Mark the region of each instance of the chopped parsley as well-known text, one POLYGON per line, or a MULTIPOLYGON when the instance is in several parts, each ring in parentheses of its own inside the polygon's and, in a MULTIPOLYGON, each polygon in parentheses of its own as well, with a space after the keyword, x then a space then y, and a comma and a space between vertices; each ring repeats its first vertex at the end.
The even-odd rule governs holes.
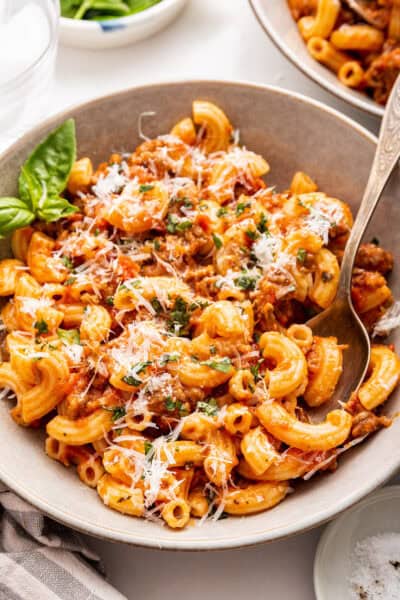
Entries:
POLYGON ((307 251, 303 248, 299 248, 297 254, 297 260, 300 264, 304 264, 306 260, 307 256, 307 251))
POLYGON ((122 381, 128 385, 137 387, 142 384, 142 380, 137 377, 136 376, 141 374, 146 368, 153 363, 150 361, 143 361, 145 362, 140 362, 135 365, 131 368, 132 374, 122 377, 122 381))
POLYGON ((135 377, 131 375, 126 375, 122 377, 122 381, 128 385, 137 387, 142 384, 142 380, 135 377))
POLYGON ((153 445, 150 441, 146 440, 144 442, 144 450, 145 456, 148 456, 153 450, 153 445))
POLYGON ((112 414, 112 421, 114 422, 118 420, 126 415, 126 411, 124 407, 117 407, 113 409, 112 414))
POLYGON ((254 378, 255 382, 258 382, 260 379, 261 381, 261 376, 259 372, 260 367, 262 362, 263 362, 263 359, 260 359, 257 363, 257 364, 250 366, 250 371, 252 374, 254 378))
POLYGON ((76 278, 75 276, 71 276, 73 277, 69 277, 64 283, 65 286, 69 286, 73 285, 74 282, 75 284, 76 278))
POLYGON ((107 297, 106 297, 105 301, 107 305, 112 306, 114 305, 114 296, 109 296, 107 297))
POLYGON ((173 397, 169 396, 165 399, 164 403, 165 407, 168 410, 166 411, 172 412, 174 411, 176 407, 176 402, 171 398, 173 397))
POLYGON ((218 209, 217 214, 218 217, 222 217, 228 214, 228 209, 226 207, 222 207, 218 209))
POLYGON ((130 289, 134 288, 137 289, 141 287, 142 285, 142 283, 140 279, 131 279, 126 283, 122 284, 119 286, 119 290, 130 289))
POLYGON ((245 232, 248 238, 253 241, 256 240, 257 236, 257 231, 255 231, 248 229, 250 230, 246 230, 246 232, 245 232))
POLYGON ((46 322, 42 319, 40 320, 39 320, 34 323, 34 327, 37 331, 39 335, 41 335, 47 333, 48 333, 48 326, 46 322))
POLYGON ((220 249, 222 247, 223 243, 220 237, 217 235, 213 233, 212 236, 214 243, 215 247, 218 249, 220 249))
POLYGON ((216 416, 218 412, 219 408, 217 402, 215 398, 210 398, 205 401, 201 401, 197 402, 197 404, 196 409, 200 412, 204 413, 208 416, 216 416))
POLYGON ((181 401, 174 401, 171 396, 168 396, 165 400, 164 405, 168 412, 173 412, 177 409, 181 417, 188 414, 188 412, 181 401))
POLYGON ((161 247, 160 241, 158 239, 154 239, 153 243, 154 247, 155 250, 159 251, 161 247))
POLYGON ((229 372, 232 366, 232 364, 230 358, 226 357, 218 361, 210 359, 205 361, 202 361, 200 364, 204 366, 208 366, 208 367, 220 372, 227 373, 229 372))
POLYGON ((236 215, 238 215, 238 216, 243 214, 245 210, 251 206, 250 202, 239 202, 236 207, 236 215))
POLYGON ((141 193, 145 193, 150 191, 154 189, 154 184, 141 184, 139 187, 139 192, 141 193))
POLYGON ((193 204, 192 202, 189 198, 185 197, 184 197, 179 201, 182 203, 185 208, 193 208, 193 204))
POLYGON ((156 296, 154 296, 150 301, 151 304, 156 313, 159 314, 163 312, 163 310, 162 306, 160 302, 156 296))
POLYGON ((168 232, 174 234, 178 232, 183 232, 192 227, 192 222, 189 220, 181 220, 175 215, 169 213, 167 217, 167 228, 166 226, 168 232))
POLYGON ((234 281, 235 286, 238 287, 243 290, 250 291, 254 291, 257 281, 257 277, 244 274, 236 278, 234 281))
POLYGON ((257 229, 262 233, 268 233, 267 220, 267 218, 265 214, 263 212, 257 225, 257 229))
POLYGON ((59 338, 60 339, 64 342, 69 345, 74 344, 80 344, 80 333, 78 329, 72 329, 68 330, 59 328, 58 330, 57 328, 57 334, 59 338))
POLYGON ((72 260, 68 257, 64 255, 64 256, 61 257, 61 260, 64 266, 70 270, 72 270, 74 267, 72 260))
POLYGON ((172 362, 176 362, 178 361, 180 357, 180 353, 176 352, 172 353, 165 353, 161 355, 159 363, 162 367, 172 362))
POLYGON ((176 335, 182 336, 188 334, 189 326, 189 322, 191 314, 191 310, 188 306, 187 302, 181 297, 176 297, 173 308, 170 313, 168 321, 168 326, 169 330, 176 335))

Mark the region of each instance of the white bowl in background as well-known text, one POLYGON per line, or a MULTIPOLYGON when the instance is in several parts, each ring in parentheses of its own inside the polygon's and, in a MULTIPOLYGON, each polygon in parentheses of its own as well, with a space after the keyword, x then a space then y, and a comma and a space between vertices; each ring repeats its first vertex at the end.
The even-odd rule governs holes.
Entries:
POLYGON ((188 0, 161 0, 161 2, 141 12, 129 16, 100 21, 76 20, 70 18, 60 17, 60 40, 63 45, 80 48, 95 49, 101 49, 125 46, 143 39, 152 35, 166 26, 175 19, 188 0))
POLYGON ((350 586, 349 581, 352 566, 351 555, 357 543, 369 537, 386 533, 400 533, 400 520, 399 516, 400 498, 400 486, 396 485, 384 488, 369 496, 349 510, 327 527, 321 537, 318 545, 314 563, 314 584, 317 600, 350 600, 350 586))
POLYGON ((260 24, 280 51, 297 67, 318 84, 336 96, 358 108, 376 116, 382 117, 384 113, 384 107, 378 104, 363 93, 352 89, 342 84, 334 73, 311 57, 304 41, 301 37, 296 24, 289 11, 287 0, 248 0, 260 24))

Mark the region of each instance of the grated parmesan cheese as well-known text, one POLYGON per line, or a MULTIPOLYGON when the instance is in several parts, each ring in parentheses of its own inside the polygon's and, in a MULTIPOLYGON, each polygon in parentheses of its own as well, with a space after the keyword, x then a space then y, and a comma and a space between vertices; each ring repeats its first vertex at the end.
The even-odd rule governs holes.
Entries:
POLYGON ((372 333, 372 337, 383 337, 389 335, 389 333, 395 329, 400 326, 400 301, 396 301, 382 317, 377 321, 375 325, 372 333))
POLYGON ((386 532, 376 535, 367 537, 356 544, 351 556, 351 576, 349 577, 350 595, 350 600, 399 600, 400 596, 400 533, 386 532))
POLYGON ((327 245, 329 242, 329 232, 333 224, 331 220, 324 213, 317 209, 311 206, 309 215, 304 219, 304 226, 311 232, 319 236, 323 241, 324 245, 327 245))
POLYGON ((109 200, 112 194, 117 192, 127 184, 129 180, 125 173, 120 173, 120 164, 113 164, 107 167, 106 175, 102 175, 92 189, 99 200, 109 200))
POLYGON ((148 117, 152 117, 156 115, 156 111, 144 111, 139 115, 138 120, 138 134, 141 139, 145 141, 149 141, 150 139, 148 136, 144 135, 142 127, 143 118, 148 117))
POLYGON ((253 246, 253 252, 256 257, 258 263, 263 270, 267 269, 276 259, 281 250, 282 246, 282 240, 276 236, 268 235, 264 233, 260 237, 253 246))
POLYGON ((29 314, 33 318, 35 318, 39 309, 43 309, 48 308, 52 306, 52 302, 50 298, 43 297, 38 299, 36 298, 21 296, 17 296, 14 298, 21 303, 19 310, 24 313, 29 314))

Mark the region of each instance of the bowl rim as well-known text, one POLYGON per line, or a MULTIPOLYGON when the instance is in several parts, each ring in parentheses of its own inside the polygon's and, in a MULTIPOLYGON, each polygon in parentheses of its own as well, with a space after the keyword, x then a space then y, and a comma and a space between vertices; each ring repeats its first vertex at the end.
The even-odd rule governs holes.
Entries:
POLYGON ((103 25, 115 25, 116 31, 121 27, 127 27, 131 25, 140 25, 147 21, 154 20, 173 6, 184 3, 188 0, 161 0, 160 2, 137 13, 125 16, 99 20, 94 20, 74 19, 60 15, 60 24, 62 28, 73 30, 87 31, 90 30, 97 29, 103 25))
MULTIPOLYGON (((135 533, 116 532, 100 524, 94 524, 46 502, 46 500, 27 489, 13 476, 2 473, 0 463, 0 479, 19 496, 56 521, 81 532, 104 540, 126 543, 132 545, 157 549, 194 551, 205 550, 220 550, 238 548, 284 539, 305 532, 326 522, 340 514, 389 480, 400 469, 400 455, 398 462, 369 481, 367 485, 355 490, 331 509, 323 509, 311 515, 304 515, 296 526, 285 525, 276 530, 264 530, 256 534, 229 539, 217 540, 210 539, 195 541, 176 538, 172 540, 158 540, 135 533)), ((275 86, 258 84, 244 80, 229 80, 189 79, 162 82, 126 88, 73 105, 49 117, 26 133, 0 154, 0 161, 17 152, 23 151, 28 137, 41 134, 44 129, 49 129, 64 118, 70 118, 76 110, 93 106, 100 101, 108 100, 146 89, 187 85, 199 86, 203 85, 234 86, 280 95, 314 107, 322 113, 328 113, 362 136, 367 142, 376 146, 377 138, 365 128, 339 111, 305 95, 275 86)))
MULTIPOLYGON (((338 84, 333 84, 326 78, 322 76, 315 70, 302 62, 291 49, 283 40, 275 30, 268 18, 264 19, 258 9, 258 0, 248 0, 251 8, 258 22, 278 50, 297 68, 309 78, 335 96, 357 108, 369 114, 379 117, 383 117, 385 108, 371 100, 371 104, 364 99, 363 95, 360 91, 359 97, 348 94, 347 89, 338 84)), ((278 0, 281 2, 286 0, 278 0)))
POLYGON ((362 500, 353 506, 343 515, 330 524, 323 532, 319 539, 314 559, 313 572, 313 581, 315 594, 317 600, 326 600, 325 592, 326 588, 322 582, 320 571, 321 567, 321 562, 323 555, 327 548, 334 540, 338 531, 343 527, 343 520, 349 518, 360 509, 363 510, 371 504, 379 503, 383 500, 394 498, 400 499, 400 484, 394 484, 380 489, 374 493, 370 494, 362 500))

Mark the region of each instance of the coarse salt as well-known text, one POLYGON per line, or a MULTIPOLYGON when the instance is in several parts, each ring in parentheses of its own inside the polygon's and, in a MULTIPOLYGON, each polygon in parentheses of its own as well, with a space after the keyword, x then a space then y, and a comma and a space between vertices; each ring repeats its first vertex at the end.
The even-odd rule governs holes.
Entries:
POLYGON ((388 532, 368 537, 357 543, 354 549, 351 561, 350 594, 350 600, 399 600, 400 596, 400 533, 388 532))

